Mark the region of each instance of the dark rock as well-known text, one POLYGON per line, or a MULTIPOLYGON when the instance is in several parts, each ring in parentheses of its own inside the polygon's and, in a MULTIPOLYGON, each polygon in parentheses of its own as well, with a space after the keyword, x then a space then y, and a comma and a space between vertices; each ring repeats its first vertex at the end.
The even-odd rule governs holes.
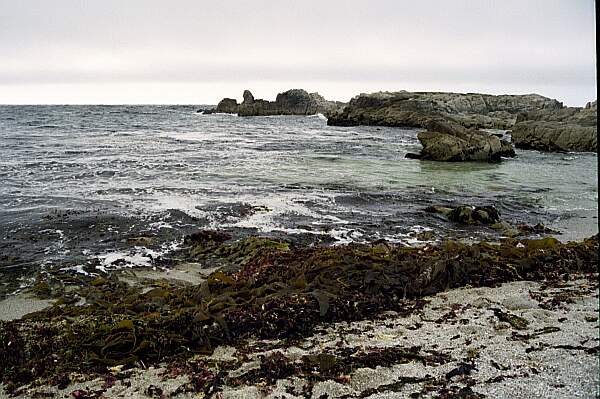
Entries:
POLYGON ((154 398, 159 398, 163 397, 163 389, 155 385, 149 385, 144 392, 146 396, 154 398))
POLYGON ((492 206, 478 207, 473 208, 469 206, 460 206, 453 209, 449 214, 449 219, 455 222, 463 224, 480 224, 491 225, 500 221, 499 212, 492 206))
POLYGON ((326 100, 317 93, 309 93, 301 89, 293 89, 278 94, 275 101, 273 102, 255 98, 249 90, 245 90, 243 95, 244 100, 238 108, 238 115, 243 116, 291 115, 308 115, 329 112, 341 106, 341 103, 326 100))
POLYGON ((405 156, 405 158, 410 159, 421 159, 421 154, 413 153, 407 153, 405 156))
POLYGON ((476 370, 477 372, 477 369, 473 364, 461 362, 458 366, 450 371, 446 374, 446 379, 450 380, 452 378, 456 376, 468 375, 472 372, 470 371, 476 370))
POLYGON ((534 225, 520 224, 517 226, 518 230, 519 230, 524 233, 547 234, 561 234, 561 232, 547 227, 540 223, 534 225))
POLYGON ((221 113, 231 113, 233 114, 238 113, 239 106, 236 100, 234 99, 229 98, 225 98, 219 102, 216 108, 216 112, 221 113))
POLYGON ((445 216, 450 220, 458 223, 470 225, 480 224, 489 225, 493 225, 500 222, 500 215, 496 208, 492 206, 487 206, 475 207, 467 205, 463 205, 452 208, 441 206, 428 206, 425 210, 425 212, 439 214, 445 216))
POLYGON ((252 104, 254 101, 254 97, 250 91, 249 90, 245 90, 243 93, 243 103, 247 105, 252 104))

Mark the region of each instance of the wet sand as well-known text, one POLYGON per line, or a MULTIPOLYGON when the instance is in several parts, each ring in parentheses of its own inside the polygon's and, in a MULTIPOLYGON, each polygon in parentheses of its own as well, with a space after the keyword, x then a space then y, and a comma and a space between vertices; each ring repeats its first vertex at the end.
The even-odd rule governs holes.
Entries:
POLYGON ((55 301, 36 298, 26 293, 20 293, 15 295, 9 296, 2 300, 0 300, 0 320, 6 321, 18 319, 30 313, 42 310, 52 305, 55 301))

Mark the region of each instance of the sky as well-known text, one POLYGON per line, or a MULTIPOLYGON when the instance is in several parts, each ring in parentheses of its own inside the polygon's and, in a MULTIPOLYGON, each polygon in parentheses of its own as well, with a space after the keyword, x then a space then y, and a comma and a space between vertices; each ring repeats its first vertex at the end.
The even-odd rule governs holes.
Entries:
POLYGON ((328 99, 345 101, 362 92, 409 90, 516 94, 537 93, 563 101, 565 105, 580 106, 596 98, 595 8, 593 0, 294 0, 171 0, 0 0, 0 104, 125 104, 215 104, 223 97, 241 98, 244 89, 250 89, 256 98, 274 99, 277 93, 293 88, 317 91, 328 99))

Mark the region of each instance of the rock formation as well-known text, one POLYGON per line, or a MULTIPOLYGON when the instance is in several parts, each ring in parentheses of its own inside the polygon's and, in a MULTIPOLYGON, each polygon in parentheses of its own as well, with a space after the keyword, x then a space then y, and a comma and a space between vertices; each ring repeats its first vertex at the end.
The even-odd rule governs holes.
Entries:
POLYGON ((346 126, 371 125, 426 128, 426 132, 419 133, 418 137, 424 147, 421 155, 409 154, 407 157, 447 161, 463 161, 467 160, 496 161, 503 156, 515 156, 511 145, 503 139, 475 129, 482 128, 512 130, 512 140, 517 148, 551 151, 597 151, 597 106, 595 101, 582 108, 566 107, 560 102, 537 94, 519 95, 499 95, 428 92, 381 92, 356 96, 347 104, 326 100, 317 93, 310 93, 300 89, 293 89, 278 94, 274 102, 255 98, 249 90, 244 91, 242 104, 238 104, 236 100, 225 98, 217 106, 214 112, 235 113, 242 116, 279 115, 306 115, 322 113, 327 116, 329 125, 346 126))
POLYGON ((237 113, 238 111, 238 104, 236 100, 235 99, 227 98, 223 98, 218 104, 216 108, 216 112, 221 113, 237 113))
POLYGON ((561 109, 551 111, 542 109, 525 113, 519 116, 512 130, 512 140, 517 148, 542 150, 543 151, 582 151, 597 152, 597 104, 595 100, 584 108, 574 107, 565 107, 561 109))
POLYGON ((457 161, 473 161, 496 162, 500 161, 502 157, 513 157, 515 154, 512 145, 508 142, 486 132, 473 129, 468 129, 454 122, 445 121, 437 119, 430 119, 426 124, 427 131, 419 132, 417 136, 423 147, 420 156, 408 155, 409 158, 418 158, 427 160, 446 161, 456 162, 457 161))
POLYGON ((407 127, 424 127, 433 116, 452 120, 466 127, 473 128, 485 128, 510 129, 515 122, 518 115, 522 113, 541 109, 548 110, 562 109, 562 103, 536 94, 522 95, 499 95, 426 92, 401 92, 383 92, 368 94, 362 94, 352 99, 346 107, 327 114, 328 124, 342 126, 367 125, 377 125, 407 127))
POLYGON ((329 113, 344 105, 343 103, 334 102, 325 100, 322 96, 317 93, 309 93, 301 89, 293 89, 278 94, 275 101, 273 102, 255 98, 249 90, 245 90, 243 94, 243 102, 239 105, 236 100, 227 98, 223 99, 216 108, 217 112, 232 113, 236 113, 240 116, 256 116, 279 115, 310 115, 318 113, 329 113))

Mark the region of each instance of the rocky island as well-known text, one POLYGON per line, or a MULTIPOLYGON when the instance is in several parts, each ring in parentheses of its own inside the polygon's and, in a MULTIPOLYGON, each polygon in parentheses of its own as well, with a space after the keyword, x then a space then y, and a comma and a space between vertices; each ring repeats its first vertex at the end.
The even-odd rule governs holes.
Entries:
POLYGON ((426 132, 419 134, 419 139, 425 148, 419 158, 446 161, 483 160, 496 161, 502 156, 514 154, 508 142, 500 142, 489 135, 475 129, 479 128, 513 130, 513 143, 519 148, 547 151, 597 151, 597 110, 595 101, 584 108, 566 107, 559 101, 535 94, 521 95, 501 95, 424 92, 412 92, 401 91, 362 94, 352 99, 346 107, 327 113, 328 124, 340 126, 372 125, 426 128, 426 132))
POLYGON ((292 89, 278 94, 274 102, 255 98, 249 90, 244 91, 242 104, 231 98, 223 98, 213 110, 204 110, 204 113, 233 113, 242 116, 299 115, 324 114, 328 120, 328 125, 339 126, 368 125, 419 128, 426 129, 417 136, 423 147, 421 154, 407 154, 411 158, 441 161, 476 161, 499 162, 501 158, 515 156, 513 144, 518 148, 546 151, 588 151, 597 152, 597 102, 588 103, 585 108, 566 107, 559 101, 536 94, 518 95, 495 95, 471 93, 417 92, 382 92, 358 95, 348 103, 325 100, 321 95, 300 89, 292 89), (512 143, 502 137, 479 129, 512 130, 512 143))
POLYGON ((243 102, 238 105, 237 100, 229 98, 225 98, 218 103, 215 112, 222 113, 234 113, 240 116, 259 116, 282 115, 311 115, 319 113, 328 113, 344 105, 343 103, 329 101, 317 93, 309 93, 302 89, 292 89, 278 94, 274 102, 261 99, 255 99, 253 95, 249 90, 245 90, 243 94, 243 102))
POLYGON ((367 94, 361 94, 353 98, 345 108, 328 114, 328 124, 339 126, 371 125, 426 128, 427 123, 433 118, 440 118, 452 120, 467 128, 509 129, 515 124, 518 115, 529 111, 544 110, 552 111, 562 109, 563 105, 558 101, 535 94, 523 95, 496 95, 469 93, 415 92, 399 91, 401 92, 382 92, 367 94))
POLYGON ((595 101, 587 104, 584 108, 576 107, 565 107, 555 110, 544 109, 532 111, 518 116, 516 123, 512 129, 512 140, 517 148, 530 149, 545 151, 584 151, 597 152, 597 102, 595 101))

